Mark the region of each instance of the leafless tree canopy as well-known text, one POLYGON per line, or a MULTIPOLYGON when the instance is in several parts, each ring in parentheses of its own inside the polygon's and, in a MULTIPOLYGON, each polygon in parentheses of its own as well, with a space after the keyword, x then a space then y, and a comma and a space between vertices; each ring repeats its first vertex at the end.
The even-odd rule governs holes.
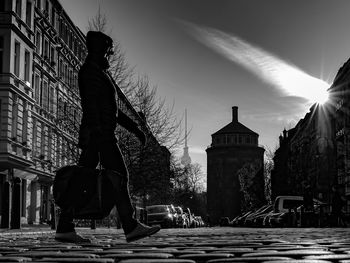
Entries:
MULTIPOLYGON (((151 85, 149 78, 146 76, 135 76, 134 68, 130 66, 126 60, 126 57, 118 41, 114 41, 114 55, 110 57, 110 72, 117 84, 136 109, 144 115, 152 133, 161 145, 167 146, 170 151, 180 147, 184 140, 184 135, 181 127, 182 119, 178 119, 174 111, 174 102, 170 108, 166 104, 165 99, 158 98, 156 86, 151 85)), ((90 18, 88 30, 100 31, 106 33, 107 29, 107 20, 105 15, 101 14, 100 8, 99 8, 96 16, 91 19, 90 18)))
POLYGON ((265 195, 268 202, 270 203, 272 202, 271 197, 271 171, 272 171, 274 167, 274 163, 273 159, 274 155, 274 151, 267 147, 265 147, 264 167, 264 171, 265 187, 265 195))

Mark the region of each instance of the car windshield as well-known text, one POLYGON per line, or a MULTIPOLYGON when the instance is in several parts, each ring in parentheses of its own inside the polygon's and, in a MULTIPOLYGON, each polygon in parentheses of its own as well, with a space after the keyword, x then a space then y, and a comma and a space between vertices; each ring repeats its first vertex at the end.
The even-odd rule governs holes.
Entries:
POLYGON ((168 208, 165 206, 154 206, 150 207, 147 207, 147 212, 150 213, 160 213, 169 212, 168 208))
POLYGON ((295 200, 289 199, 291 200, 286 199, 283 203, 283 208, 286 209, 294 208, 298 207, 303 204, 303 200, 295 200))

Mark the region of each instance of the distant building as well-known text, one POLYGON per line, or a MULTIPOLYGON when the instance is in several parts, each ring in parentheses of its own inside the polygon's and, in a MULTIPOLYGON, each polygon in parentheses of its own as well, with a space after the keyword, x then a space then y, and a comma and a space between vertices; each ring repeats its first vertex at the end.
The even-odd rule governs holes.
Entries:
POLYGON ((238 120, 238 106, 232 107, 232 121, 227 125, 212 135, 212 142, 209 148, 206 149, 207 155, 207 209, 211 220, 215 223, 219 221, 221 217, 229 217, 230 219, 239 214, 244 210, 259 206, 265 202, 263 169, 264 163, 264 148, 258 145, 258 139, 259 135, 242 124, 238 120))

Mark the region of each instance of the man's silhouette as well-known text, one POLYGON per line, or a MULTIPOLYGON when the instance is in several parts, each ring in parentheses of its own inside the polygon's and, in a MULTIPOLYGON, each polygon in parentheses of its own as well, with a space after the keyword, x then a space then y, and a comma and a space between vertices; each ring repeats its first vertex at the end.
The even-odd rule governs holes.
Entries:
MULTIPOLYGON (((101 32, 89 31, 86 38, 88 53, 87 57, 79 72, 78 80, 83 114, 79 134, 79 146, 82 150, 79 161, 80 166, 95 168, 99 163, 108 171, 108 176, 116 190, 115 195, 110 197, 114 199, 126 238, 128 242, 136 240, 153 234, 159 231, 159 227, 149 227, 137 221, 134 217, 134 210, 131 203, 128 187, 128 172, 121 152, 118 146, 115 131, 117 123, 136 135, 144 145, 146 138, 144 133, 140 130, 135 122, 131 120, 128 116, 118 109, 116 98, 116 92, 119 88, 115 83, 107 71, 109 67, 108 57, 113 54, 113 42, 111 38, 101 32)), ((74 231, 73 216, 70 212, 62 210, 55 237, 57 240, 71 242, 88 242, 89 240, 82 237, 74 231)))

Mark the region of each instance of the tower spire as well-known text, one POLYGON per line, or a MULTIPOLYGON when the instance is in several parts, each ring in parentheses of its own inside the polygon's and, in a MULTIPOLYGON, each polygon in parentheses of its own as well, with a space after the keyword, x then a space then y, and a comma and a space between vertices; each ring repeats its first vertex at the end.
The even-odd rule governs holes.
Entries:
POLYGON ((181 163, 185 166, 189 165, 191 163, 191 159, 189 155, 187 143, 187 109, 185 109, 185 144, 184 151, 183 155, 181 159, 181 163))

